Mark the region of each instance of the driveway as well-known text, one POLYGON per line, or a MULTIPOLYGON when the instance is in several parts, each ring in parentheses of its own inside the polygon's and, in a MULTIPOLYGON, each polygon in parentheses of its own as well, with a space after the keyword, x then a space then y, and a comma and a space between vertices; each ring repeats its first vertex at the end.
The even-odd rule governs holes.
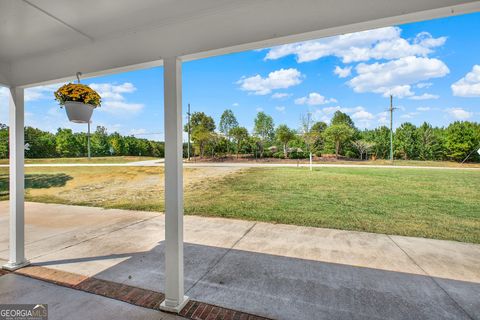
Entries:
MULTIPOLYGON (((446 241, 317 228, 301 227, 216 218, 185 216, 185 282, 186 294, 195 300, 278 319, 480 319, 480 245, 446 241)), ((38 265, 160 292, 164 292, 164 216, 159 213, 113 210, 49 204, 26 203, 26 220, 27 256, 38 265)), ((0 202, 0 259, 8 259, 8 202, 0 202)), ((6 288, 0 281, 0 292, 6 288)))
MULTIPOLYGON (((302 163, 281 163, 249 162, 184 162, 183 166, 187 168, 190 167, 196 168, 209 167, 246 168, 263 167, 309 167, 309 164, 303 161, 302 163)), ((164 166, 164 159, 158 159, 154 160, 150 160, 125 163, 69 163, 28 164, 25 164, 25 167, 151 167, 164 166)), ((352 168, 379 168, 402 169, 416 169, 439 170, 480 170, 480 167, 469 167, 427 166, 399 165, 384 165, 362 164, 346 164, 324 163, 313 163, 311 167, 329 167, 352 168)), ((9 167, 9 164, 0 164, 0 167, 9 167)))

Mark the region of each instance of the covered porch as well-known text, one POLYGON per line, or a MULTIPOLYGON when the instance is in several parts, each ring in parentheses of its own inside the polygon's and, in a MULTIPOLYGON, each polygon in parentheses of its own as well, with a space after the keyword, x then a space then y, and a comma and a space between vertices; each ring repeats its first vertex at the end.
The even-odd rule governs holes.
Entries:
MULTIPOLYGON (((291 272, 312 272, 312 279, 332 277, 326 281, 345 281, 345 287, 359 285, 358 290, 330 291, 321 285, 313 288, 328 302, 337 301, 324 310, 326 317, 338 314, 345 302, 361 303, 363 283, 356 283, 360 273, 374 285, 377 276, 396 279, 407 269, 416 274, 425 273, 418 261, 407 259, 409 254, 400 248, 395 249, 405 258, 405 269, 382 271, 333 266, 328 263, 311 263, 305 256, 278 258, 275 249, 257 252, 253 247, 234 247, 244 243, 252 230, 269 234, 250 223, 238 221, 238 229, 230 231, 231 225, 219 222, 216 227, 193 223, 188 228, 184 228, 183 203, 182 119, 182 62, 219 55, 404 23, 480 11, 480 1, 431 0, 392 2, 377 0, 367 2, 335 1, 249 1, 138 1, 133 9, 131 1, 93 1, 68 3, 56 0, 26 1, 1 1, 0 19, 7 24, 0 34, 0 84, 10 89, 10 184, 8 256, 3 268, 13 271, 29 266, 32 262, 52 266, 81 266, 82 272, 75 272, 86 276, 115 277, 134 270, 141 272, 124 281, 144 279, 133 285, 164 293, 165 297, 160 308, 170 312, 180 313, 189 301, 188 295, 216 304, 234 307, 236 297, 241 297, 248 312, 257 312, 266 316, 281 316, 267 310, 275 300, 261 300, 271 290, 288 290, 269 286, 265 279, 254 277, 270 268, 288 274, 278 285, 288 286, 291 272), (145 260, 131 259, 113 248, 103 247, 88 272, 86 251, 74 252, 70 257, 54 255, 55 250, 40 244, 30 252, 26 240, 30 231, 25 222, 24 179, 24 88, 70 80, 78 71, 89 77, 138 69, 162 65, 164 71, 165 153, 165 216, 155 220, 138 234, 138 241, 162 243, 144 253, 145 260), (234 281, 236 277, 245 281, 230 295, 225 295, 218 288, 201 286, 202 277, 215 268, 241 265, 228 280, 234 281), (248 288, 260 284, 265 293, 255 296, 248 288), (145 262, 155 268, 151 273, 142 273, 145 262), (184 256, 184 238, 194 243, 185 245, 185 251, 193 254, 186 260, 184 256), (85 6, 90 8, 92 14, 79 16, 85 6), (121 263, 112 267, 110 254, 121 263), (219 239, 212 235, 211 229, 219 232, 219 239), (265 261, 264 265, 254 265, 252 261, 265 261), (197 265, 204 265, 206 270, 196 270, 197 265), (69 264, 57 260, 72 259, 69 264), (184 268, 191 274, 184 278, 184 268)), ((434 305, 442 305, 447 299, 459 316, 464 316, 462 309, 472 308, 471 302, 461 303, 436 290, 427 293, 416 290, 418 281, 436 285, 432 277, 420 277, 409 281, 412 292, 433 298, 434 305)), ((308 310, 306 306, 294 304, 294 294, 278 303, 295 305, 292 310, 308 310)), ((374 311, 375 316, 387 315, 390 308, 374 311)), ((398 295, 393 294, 390 301, 383 301, 384 306, 398 301, 398 295)), ((294 245, 312 240, 299 237, 292 240, 294 245)), ((331 243, 320 237, 314 241, 326 241, 321 250, 328 250, 331 243)), ((405 303, 403 311, 408 312, 413 304, 405 303)), ((304 287, 315 286, 315 282, 304 281, 304 287)), ((378 296, 366 295, 371 299, 382 299, 389 296, 378 296)), ((210 276, 221 282, 217 275, 213 272, 210 276)), ((366 239, 367 248, 374 244, 366 239)), ((112 232, 110 236, 126 237, 112 232)), ((58 239, 57 246, 67 239, 58 239)), ((127 224, 120 229, 128 232, 127 224)), ((455 282, 452 288, 463 283, 455 282)))

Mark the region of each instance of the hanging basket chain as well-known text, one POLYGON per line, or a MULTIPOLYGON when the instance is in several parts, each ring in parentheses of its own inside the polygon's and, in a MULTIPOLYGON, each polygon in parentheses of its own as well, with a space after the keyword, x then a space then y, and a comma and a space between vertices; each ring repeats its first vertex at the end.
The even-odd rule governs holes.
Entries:
POLYGON ((76 75, 78 83, 79 85, 80 83, 80 76, 83 74, 81 72, 77 72, 76 75))

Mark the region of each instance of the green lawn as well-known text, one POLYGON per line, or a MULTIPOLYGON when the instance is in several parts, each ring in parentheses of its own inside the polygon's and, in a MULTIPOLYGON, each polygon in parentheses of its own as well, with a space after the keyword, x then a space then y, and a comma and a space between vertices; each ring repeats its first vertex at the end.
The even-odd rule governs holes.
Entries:
MULTIPOLYGON (((125 163, 149 160, 158 159, 153 157, 133 156, 113 156, 111 157, 93 157, 89 159, 85 157, 71 158, 56 158, 34 159, 25 159, 25 164, 55 164, 78 163, 125 163)), ((7 164, 9 163, 8 159, 0 159, 0 164, 7 164)))
MULTIPOLYGON (((192 215, 213 216, 280 223, 422 237, 480 243, 480 170, 438 170, 416 169, 360 168, 315 168, 312 173, 306 168, 251 168, 237 169, 212 167, 208 168, 185 168, 185 212, 192 215)), ((141 210, 164 211, 163 192, 163 167, 52 167, 26 168, 27 200, 34 201, 141 210)), ((8 198, 8 168, 0 168, 0 200, 8 198)))
POLYGON ((187 194, 185 211, 189 214, 236 218, 308 226, 321 227, 452 240, 480 243, 480 171, 463 171, 410 169, 316 168, 312 173, 305 169, 289 168, 253 168, 229 177, 201 192, 197 191, 187 194))

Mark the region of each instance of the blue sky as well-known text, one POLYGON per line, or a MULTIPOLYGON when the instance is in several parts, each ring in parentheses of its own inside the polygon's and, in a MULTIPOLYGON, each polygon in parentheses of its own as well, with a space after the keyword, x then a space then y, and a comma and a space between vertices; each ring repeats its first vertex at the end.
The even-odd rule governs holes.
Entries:
MULTIPOLYGON (((480 13, 472 14, 384 28, 346 35, 187 62, 183 64, 183 94, 184 110, 190 101, 193 111, 202 111, 212 116, 218 124, 221 113, 228 108, 232 109, 241 125, 252 131, 255 114, 261 110, 273 116, 276 125, 283 123, 298 129, 301 115, 311 111, 316 120, 329 121, 336 109, 349 113, 359 128, 374 128, 389 121, 385 111, 388 107, 390 94, 394 95, 394 104, 398 109, 395 114, 395 126, 407 121, 417 124, 427 121, 438 126, 444 126, 456 120, 480 121, 480 34, 480 13)), ((108 130, 156 139, 163 139, 163 94, 162 67, 83 80, 98 90, 103 97, 104 105, 94 113, 93 125, 105 125, 108 130)), ((27 89, 26 124, 54 132, 59 127, 68 127, 76 131, 85 131, 85 126, 69 123, 64 113, 53 99, 53 91, 58 85, 27 89)), ((6 123, 8 118, 6 90, 0 92, 0 122, 6 123)))

